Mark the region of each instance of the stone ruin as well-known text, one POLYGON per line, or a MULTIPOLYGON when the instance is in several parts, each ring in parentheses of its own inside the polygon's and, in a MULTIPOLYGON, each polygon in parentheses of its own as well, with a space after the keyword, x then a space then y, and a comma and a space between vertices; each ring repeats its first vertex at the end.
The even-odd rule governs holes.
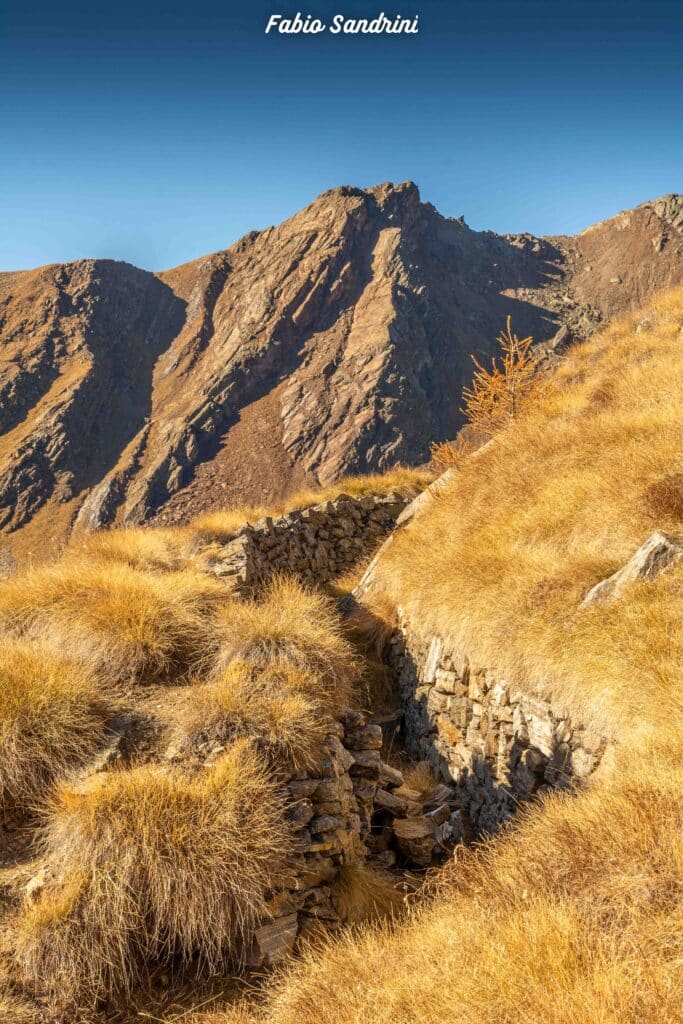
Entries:
MULTIPOLYGON (((370 859, 388 869, 395 865, 426 868, 451 853, 456 844, 498 829, 524 803, 548 788, 564 789, 583 781, 598 767, 608 745, 606 740, 553 706, 551 699, 519 691, 493 670, 474 664, 446 638, 422 633, 418 623, 403 622, 389 644, 387 660, 400 695, 402 708, 385 723, 372 723, 360 712, 348 711, 330 724, 320 765, 313 771, 287 780, 291 801, 290 818, 298 844, 281 887, 270 896, 270 915, 256 931, 246 960, 253 966, 272 965, 318 931, 337 930, 341 923, 334 882, 344 865, 370 859), (407 754, 430 768, 436 781, 426 793, 410 787, 398 769, 381 759, 392 735, 400 729, 407 754)), ((268 517, 242 527, 227 544, 207 544, 199 553, 208 571, 232 583, 238 594, 255 597, 276 574, 293 574, 310 583, 325 583, 373 555, 383 537, 413 513, 404 498, 394 495, 357 498, 345 496, 273 519, 268 517)))

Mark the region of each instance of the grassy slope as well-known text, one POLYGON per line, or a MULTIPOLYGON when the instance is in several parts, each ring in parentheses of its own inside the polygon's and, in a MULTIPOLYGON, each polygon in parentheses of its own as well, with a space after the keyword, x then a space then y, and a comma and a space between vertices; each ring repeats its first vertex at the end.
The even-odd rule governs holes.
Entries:
MULTIPOLYGON (((265 911, 265 901, 291 848, 291 829, 285 817, 281 775, 317 763, 330 712, 348 705, 359 667, 331 599, 292 580, 275 580, 258 601, 233 598, 225 591, 204 610, 202 633, 191 653, 156 690, 156 706, 171 717, 172 733, 156 750, 141 749, 142 761, 124 759, 114 771, 73 778, 105 738, 108 721, 118 709, 135 712, 137 694, 144 702, 145 672, 132 678, 126 665, 103 673, 98 634, 106 611, 107 637, 126 639, 131 664, 150 667, 150 631, 145 627, 133 632, 136 589, 126 589, 125 616, 112 616, 112 603, 121 579, 113 571, 110 590, 94 590, 83 562, 34 574, 41 619, 27 618, 21 639, 0 638, 0 711, 0 822, 5 798, 26 811, 39 804, 40 820, 25 819, 27 830, 39 824, 39 852, 49 868, 49 883, 11 919, 0 914, 0 939, 4 925, 11 933, 10 971, 39 994, 46 993, 61 1007, 90 1004, 145 982, 145 964, 169 959, 219 971, 232 966, 242 940, 265 911), (220 743, 221 757, 200 771, 193 760, 193 743, 208 737, 220 743), (44 608, 53 609, 55 576, 60 596, 66 578, 69 622, 44 620, 44 608), (169 738, 189 755, 172 766, 163 756, 169 738), (54 654, 60 639, 71 660, 54 654), (70 635, 80 638, 69 650, 70 635)), ((124 566, 127 583, 135 576, 145 595, 152 584, 155 597, 175 595, 178 610, 195 619, 194 592, 178 588, 179 572, 146 573, 124 566)), ((19 578, 16 603, 13 579, 3 584, 4 607, 24 608, 24 581, 19 578)), ((0 971, 9 958, 0 941, 0 971)), ((0 978, 0 999, 11 994, 0 978)))
MULTIPOLYGON (((0 1015, 41 1013, 22 1003, 14 985, 51 997, 65 1013, 137 986, 150 962, 174 959, 179 975, 182 962, 217 970, 232 965, 239 943, 264 911, 264 902, 292 840, 284 813, 280 774, 317 764, 331 713, 349 705, 361 668, 331 598, 291 580, 276 579, 258 600, 239 600, 223 584, 197 571, 198 532, 191 523, 187 528, 114 530, 75 542, 58 563, 0 581, 0 827, 17 815, 48 869, 48 882, 33 901, 23 902, 15 891, 16 917, 0 903, 0 1015), (107 772, 85 777, 110 736, 114 716, 121 713, 155 717, 159 738, 107 772), (210 736, 226 750, 214 766, 193 774, 192 745, 210 736), (169 765, 163 756, 169 739, 189 754, 189 764, 169 765), (157 712, 144 695, 152 685, 157 712)), ((386 476, 345 481, 333 491, 300 496, 297 503, 318 502, 344 490, 359 494, 398 490, 411 496, 429 480, 424 472, 399 470, 386 476)), ((13 856, 0 846, 0 871, 12 872, 13 856)), ((203 532, 207 543, 217 540, 210 530, 203 532)))
POLYGON ((436 630, 459 637, 473 659, 498 668, 523 685, 549 687, 574 710, 582 709, 600 728, 665 727, 680 711, 681 634, 678 627, 683 609, 680 572, 662 577, 656 584, 633 587, 624 601, 581 611, 577 608, 586 589, 619 568, 654 530, 683 533, 683 290, 662 296, 651 309, 648 330, 635 330, 642 313, 615 324, 594 341, 573 351, 514 428, 504 433, 459 472, 453 486, 437 500, 430 512, 397 537, 383 564, 382 583, 395 602, 436 630))
MULTIPOLYGON (((683 566, 651 583, 633 584, 617 603, 578 610, 585 589, 620 566, 654 529, 683 534, 683 290, 659 297, 638 330, 633 316, 572 353, 521 420, 464 468, 448 492, 395 540, 382 564, 382 582, 396 602, 433 628, 459 637, 473 658, 507 673, 525 687, 544 686, 560 701, 621 740, 613 761, 590 788, 577 796, 554 795, 529 810, 510 833, 458 858, 447 871, 434 902, 396 930, 366 931, 296 965, 270 992, 262 1014, 273 1024, 580 1024, 636 1024, 683 1021, 680 992, 683 981, 683 741, 682 658, 683 566)), ((206 1021, 253 1020, 247 1008, 206 1021)))

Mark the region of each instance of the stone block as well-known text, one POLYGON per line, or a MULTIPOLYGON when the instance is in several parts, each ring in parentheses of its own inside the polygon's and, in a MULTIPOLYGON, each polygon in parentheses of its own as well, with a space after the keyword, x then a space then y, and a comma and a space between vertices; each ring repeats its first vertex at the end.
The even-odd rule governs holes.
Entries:
POLYGON ((432 807, 454 799, 455 795, 453 790, 450 786, 440 783, 435 786, 424 796, 423 800, 425 807, 432 807))
POLYGON ((379 780, 382 785, 386 787, 399 787, 403 785, 404 781, 402 773, 397 769, 390 765, 382 762, 380 766, 380 773, 379 780))
POLYGON ((448 696, 434 689, 430 689, 427 698, 427 709, 429 714, 433 717, 446 710, 448 702, 448 696))
POLYGON ((443 641, 439 636, 435 636, 431 639, 421 679, 424 684, 432 685, 435 681, 436 672, 439 664, 443 648, 443 641))
POLYGON ((451 814, 451 808, 450 804, 444 803, 430 811, 428 811, 426 816, 432 821, 435 827, 440 825, 444 822, 448 820, 451 814))
POLYGON ((281 961, 293 951, 298 931, 298 913, 292 913, 260 926, 255 932, 251 948, 247 957, 248 964, 255 967, 264 966, 271 966, 281 961))
POLYGON ((351 734, 348 738, 348 745, 351 750, 378 750, 382 747, 383 735, 381 725, 372 724, 368 724, 351 734))
POLYGON ((394 791, 395 795, 409 802, 418 803, 421 801, 421 795, 419 791, 404 784, 396 789, 394 791))
POLYGON ((379 788, 375 795, 375 803, 376 807, 387 811, 393 815, 399 817, 405 817, 407 814, 407 804, 406 800, 396 795, 396 791, 386 790, 379 788))
POLYGON ((464 695, 466 690, 465 684, 455 671, 441 669, 437 669, 435 673, 435 688, 442 693, 454 695, 464 695))
POLYGON ((298 801, 287 809, 285 816, 292 827, 296 830, 303 828, 309 823, 314 816, 315 811, 311 802, 307 799, 303 799, 298 801))
POLYGON ((593 772, 597 764, 597 757, 591 752, 582 748, 577 748, 571 752, 571 770, 573 775, 580 779, 585 778, 593 772))
POLYGON ((552 754, 555 742, 553 722, 547 718, 542 718, 534 716, 527 716, 528 741, 530 745, 538 748, 544 754, 548 757, 552 754))
POLYGON ((345 791, 343 784, 345 776, 320 780, 313 790, 312 797, 314 803, 318 803, 341 800, 342 795, 345 791))
POLYGON ((352 776, 362 776, 374 779, 379 779, 380 774, 381 762, 379 751, 375 750, 362 750, 354 753, 353 760, 349 770, 352 776))
POLYGON ((427 867, 431 865, 435 846, 435 827, 432 821, 425 816, 411 818, 396 819, 393 826, 396 846, 408 862, 418 866, 427 867))
POLYGON ((317 803, 315 807, 315 814, 321 816, 339 816, 345 814, 350 808, 350 804, 347 798, 343 801, 332 801, 317 803))
POLYGON ((313 837, 321 833, 331 832, 335 832, 343 827, 343 822, 339 817, 325 814, 314 817, 310 822, 309 831, 313 837))

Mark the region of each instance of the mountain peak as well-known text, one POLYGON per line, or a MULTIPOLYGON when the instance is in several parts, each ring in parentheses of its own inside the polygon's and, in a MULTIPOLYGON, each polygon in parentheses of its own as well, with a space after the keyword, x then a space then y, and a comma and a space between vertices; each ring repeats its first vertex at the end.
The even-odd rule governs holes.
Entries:
POLYGON ((331 189, 279 226, 248 234, 228 249, 156 275, 113 260, 88 260, 0 276, 0 525, 17 549, 32 550, 61 541, 70 530, 156 518, 173 523, 215 504, 277 500, 294 487, 335 481, 342 475, 425 461, 432 441, 452 437, 460 425, 459 396, 471 373, 471 354, 487 359, 508 314, 517 330, 546 343, 561 331, 564 339, 587 337, 601 321, 639 305, 650 292, 683 279, 683 203, 680 195, 663 196, 603 222, 577 236, 540 239, 528 233, 509 236, 470 231, 462 220, 442 217, 409 181, 363 189, 347 186, 331 189))

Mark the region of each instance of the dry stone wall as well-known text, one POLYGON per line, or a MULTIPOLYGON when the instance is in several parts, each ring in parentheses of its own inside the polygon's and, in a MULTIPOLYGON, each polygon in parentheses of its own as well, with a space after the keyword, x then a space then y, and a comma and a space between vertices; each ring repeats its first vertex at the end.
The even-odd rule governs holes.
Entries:
MULTIPOLYGON (((269 913, 255 933, 247 961, 254 966, 271 966, 322 929, 330 932, 341 925, 335 885, 343 866, 372 857, 389 866, 398 863, 426 867, 449 852, 457 842, 497 829, 524 802, 548 787, 563 788, 592 774, 607 748, 605 740, 553 708, 550 701, 516 690, 495 672, 473 664, 443 637, 428 636, 404 622, 390 644, 389 662, 401 693, 407 752, 416 760, 427 760, 444 780, 425 795, 407 786, 399 770, 381 761, 383 734, 380 724, 369 724, 360 712, 349 711, 331 723, 317 770, 288 779, 290 820, 297 844, 279 888, 271 894, 269 913)), ((397 494, 359 498, 346 496, 274 519, 267 517, 245 526, 226 544, 207 545, 202 552, 208 571, 230 580, 244 596, 257 595, 274 575, 282 573, 320 584, 340 575, 374 552, 383 536, 391 531, 408 503, 397 494)))
MULTIPOLYGON (((368 723, 361 713, 348 710, 337 720, 330 720, 319 766, 312 772, 302 773, 287 781, 291 804, 289 815, 297 846, 280 887, 271 894, 268 916, 256 931, 246 960, 253 966, 269 966, 291 952, 297 944, 322 929, 329 931, 340 926, 335 884, 343 865, 364 860, 368 856, 375 800, 382 773, 391 769, 381 763, 382 728, 368 723)), ((396 493, 356 498, 342 494, 335 499, 276 518, 265 517, 240 529, 227 544, 204 542, 198 556, 207 571, 230 582, 244 596, 257 596, 275 574, 293 575, 319 585, 354 568, 361 559, 368 557, 392 528, 408 501, 396 493)))
POLYGON ((325 582, 350 570, 373 552, 381 539, 395 526, 396 519, 409 502, 398 494, 355 498, 342 494, 334 500, 289 513, 276 519, 264 517, 253 525, 247 523, 228 544, 206 548, 204 554, 207 569, 217 576, 233 579, 237 588, 245 593, 256 593, 275 574, 284 573, 317 583, 325 582))
POLYGON ((269 906, 270 917, 256 930, 248 959, 251 966, 271 966, 292 951, 302 940, 310 938, 321 930, 335 930, 342 922, 337 908, 335 883, 344 865, 364 860, 367 856, 374 802, 382 768, 381 755, 382 731, 380 726, 369 724, 361 713, 349 710, 338 722, 332 722, 323 746, 321 759, 314 773, 301 773, 287 782, 291 803, 288 814, 295 837, 296 847, 280 888, 272 894, 269 906))
POLYGON ((429 761, 447 782, 455 786, 463 818, 474 834, 497 829, 525 802, 546 788, 564 788, 587 777, 598 767, 607 745, 606 739, 554 708, 550 700, 524 693, 507 682, 498 672, 470 663, 466 655, 442 636, 426 635, 404 623, 392 641, 389 659, 405 706, 405 736, 408 752, 416 759, 429 761))

